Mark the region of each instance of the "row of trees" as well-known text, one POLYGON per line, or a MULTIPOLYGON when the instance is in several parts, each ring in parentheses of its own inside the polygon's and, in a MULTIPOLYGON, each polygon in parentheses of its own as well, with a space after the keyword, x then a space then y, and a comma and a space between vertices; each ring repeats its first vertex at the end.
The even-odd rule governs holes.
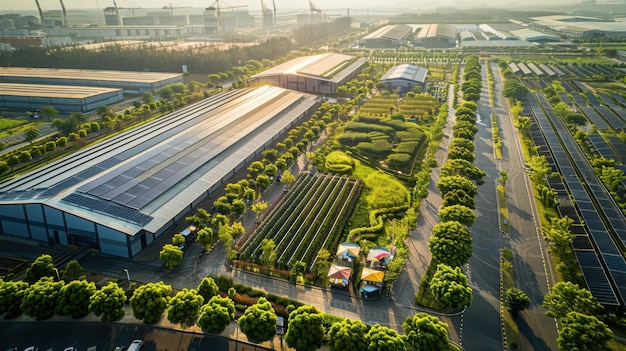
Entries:
MULTIPOLYGON (((0 280, 0 314, 12 319, 23 313, 38 320, 45 320, 55 315, 81 318, 92 312, 104 321, 113 321, 125 316, 125 304, 130 304, 135 318, 149 324, 159 323, 165 313, 168 321, 185 329, 197 324, 204 332, 217 334, 222 332, 236 318, 235 305, 236 290, 231 286, 222 298, 218 285, 208 276, 194 289, 183 289, 174 293, 172 287, 162 282, 144 284, 126 291, 116 283, 111 281, 99 289, 82 276, 82 268, 74 261, 62 271, 61 280, 54 280, 54 267, 50 255, 42 255, 33 262, 26 272, 25 281, 0 280)), ((285 340, 288 346, 300 351, 316 350, 321 346, 322 340, 327 339, 331 350, 343 351, 358 350, 450 350, 448 340, 448 326, 435 317, 420 312, 406 319, 402 325, 404 336, 394 330, 380 325, 369 326, 358 320, 330 318, 313 306, 305 305, 296 308, 291 305, 287 308, 289 313, 285 340)), ((277 316, 274 306, 264 297, 260 297, 244 311, 237 321, 241 330, 251 342, 258 343, 270 340, 275 337, 277 316)))

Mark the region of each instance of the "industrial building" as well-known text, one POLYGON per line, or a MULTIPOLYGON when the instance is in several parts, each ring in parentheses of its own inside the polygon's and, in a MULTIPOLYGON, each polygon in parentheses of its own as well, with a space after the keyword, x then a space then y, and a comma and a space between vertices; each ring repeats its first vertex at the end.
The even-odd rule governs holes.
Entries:
POLYGON ((410 64, 401 64, 393 67, 383 75, 380 80, 387 90, 391 92, 397 92, 400 94, 405 94, 410 91, 414 91, 417 87, 421 92, 426 86, 426 78, 428 71, 426 68, 410 64))
POLYGON ((442 48, 452 48, 456 47, 456 26, 449 24, 429 24, 424 26, 420 29, 414 42, 415 46, 429 49, 442 48))
POLYGON ((268 84, 298 91, 317 94, 334 94, 338 86, 343 84, 354 77, 359 73, 367 59, 336 53, 327 53, 313 56, 305 56, 293 59, 287 62, 250 77, 250 81, 256 85, 268 84))
POLYGON ((148 40, 161 39, 165 39, 169 40, 180 39, 190 36, 204 34, 206 29, 204 25, 190 24, 185 26, 177 25, 152 25, 130 26, 79 26, 63 28, 49 28, 45 30, 50 36, 69 36, 77 38, 113 40, 127 38, 148 40))
POLYGON ((531 18, 535 27, 552 31, 560 32, 565 36, 569 38, 599 38, 603 37, 612 38, 626 38, 626 21, 622 20, 610 20, 601 18, 577 16, 554 15, 552 16, 543 16, 531 18))
POLYGON ((407 25, 398 25, 390 25, 384 26, 376 30, 359 40, 359 46, 369 48, 398 48, 413 32, 411 27, 407 25))
POLYGON ((182 74, 153 72, 139 72, 104 70, 49 69, 43 68, 0 67, 0 82, 5 83, 37 84, 83 86, 100 87, 123 89, 125 93, 130 93, 141 94, 147 92, 153 92, 158 89, 169 84, 176 83, 182 83, 182 74))
POLYGON ((558 42, 562 40, 559 36, 548 34, 531 29, 521 29, 517 30, 511 31, 511 34, 515 36, 520 38, 521 40, 525 40, 529 42, 545 43, 548 42, 558 42))
POLYGON ((111 105, 123 100, 122 89, 116 89, 96 87, 72 86, 44 85, 7 83, 0 83, 0 108, 12 110, 27 111, 32 111, 40 109, 45 106, 54 106, 55 109, 62 113, 85 112, 93 110, 101 106, 111 105))
POLYGON ((104 254, 131 258, 174 226, 204 199, 225 186, 231 176, 257 158, 265 148, 273 146, 290 129, 310 116, 320 104, 316 96, 274 87, 265 86, 254 89, 233 90, 218 94, 83 150, 19 177, 0 184, 0 235, 16 237, 54 244, 87 246, 104 254))

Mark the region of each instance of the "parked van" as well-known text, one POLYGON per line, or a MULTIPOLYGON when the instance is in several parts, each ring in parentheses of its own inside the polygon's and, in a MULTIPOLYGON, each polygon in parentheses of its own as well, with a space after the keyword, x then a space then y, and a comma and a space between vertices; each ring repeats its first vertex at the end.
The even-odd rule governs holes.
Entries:
POLYGON ((140 351, 142 344, 142 340, 134 340, 128 347, 126 351, 140 351))

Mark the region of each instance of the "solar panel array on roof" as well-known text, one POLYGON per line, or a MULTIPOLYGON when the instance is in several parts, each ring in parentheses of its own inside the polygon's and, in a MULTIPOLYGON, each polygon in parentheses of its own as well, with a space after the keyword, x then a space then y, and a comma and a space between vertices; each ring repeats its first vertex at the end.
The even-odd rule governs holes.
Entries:
POLYGON ((383 81, 398 79, 413 81, 417 83, 424 83, 428 70, 425 68, 416 65, 408 64, 403 64, 392 67, 380 80, 383 81))
POLYGON ((140 209, 158 197, 207 161, 215 157, 236 143, 245 135, 267 122, 282 110, 275 107, 287 106, 299 99, 301 94, 272 89, 271 94, 265 91, 259 90, 214 109, 210 113, 215 117, 203 119, 194 128, 171 138, 165 142, 136 158, 130 163, 117 168, 114 177, 107 179, 97 179, 80 187, 78 190, 134 209, 140 209), (270 99, 271 103, 261 106, 261 98, 264 102, 270 99))
POLYGON ((152 219, 152 217, 139 212, 137 210, 122 206, 96 198, 83 195, 84 194, 72 193, 61 200, 96 212, 102 213, 125 221, 126 221, 140 225, 148 224, 152 219))

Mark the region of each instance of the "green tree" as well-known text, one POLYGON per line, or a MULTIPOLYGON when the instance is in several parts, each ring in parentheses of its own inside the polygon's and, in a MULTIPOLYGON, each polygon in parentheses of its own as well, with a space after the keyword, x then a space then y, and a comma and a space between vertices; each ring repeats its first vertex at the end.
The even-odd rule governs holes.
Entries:
POLYGON ((114 321, 123 317, 125 313, 124 306, 127 298, 123 289, 115 282, 110 281, 91 296, 89 308, 96 316, 101 316, 101 321, 114 321))
POLYGON ((550 228, 542 227, 542 230, 546 240, 549 242, 554 249, 557 255, 562 255, 571 251, 571 245, 576 236, 570 229, 570 225, 574 222, 568 215, 560 218, 552 218, 550 228))
POLYGON ((504 83, 504 88, 503 93, 505 97, 510 98, 514 98, 518 100, 522 100, 529 92, 528 88, 524 86, 516 79, 507 79, 504 83))
POLYGON ((261 249, 262 253, 259 259, 260 264, 271 269, 275 266, 276 258, 277 255, 275 251, 276 246, 273 239, 264 239, 261 243, 261 249))
POLYGON ((227 308, 221 305, 209 302, 201 307, 200 311, 200 315, 198 321, 198 325, 206 332, 214 334, 219 334, 230 324, 232 319, 229 317, 229 313, 227 308))
POLYGON ((194 226, 198 228, 205 228, 210 226, 211 222, 211 214, 204 209, 202 208, 198 208, 195 214, 191 216, 186 217, 185 219, 189 224, 194 226))
POLYGON ((444 207, 440 207, 438 214, 441 222, 455 221, 467 226, 472 226, 476 218, 475 214, 471 208, 461 205, 455 205, 444 207))
POLYGON ((167 269, 172 269, 178 265, 182 261, 183 257, 183 251, 177 246, 170 244, 165 244, 160 252, 159 256, 167 269))
POLYGON ((359 351, 366 350, 368 346, 366 335, 368 332, 368 326, 359 320, 344 319, 340 322, 332 324, 328 332, 329 346, 330 351, 359 351))
POLYGON ((303 277, 305 273, 306 269, 306 263, 305 263, 301 261, 297 261, 293 263, 292 264, 289 271, 290 281, 293 282, 303 283, 304 281, 303 277))
POLYGON ((593 315, 602 310, 602 306, 598 302, 587 289, 581 288, 578 285, 568 281, 569 282, 559 282, 554 285, 548 294, 544 296, 543 307, 549 310, 546 315, 560 319, 564 317, 570 312, 576 312, 584 314, 593 315))
POLYGON ((196 241, 202 245, 204 250, 207 250, 213 242, 213 232, 212 228, 208 227, 204 227, 198 231, 196 237, 196 241))
POLYGON ((471 286, 469 287, 468 279, 458 266, 453 268, 444 264, 438 264, 436 272, 435 272, 431 281, 430 286, 433 295, 437 301, 447 306, 455 308, 466 307, 471 305, 473 299, 471 286))
POLYGON ((57 315, 66 316, 73 318, 81 318, 85 316, 89 313, 90 298, 96 291, 96 285, 92 282, 88 282, 85 280, 73 280, 63 286, 60 290, 55 311, 57 315))
POLYGON ((598 351, 609 350, 608 343, 612 338, 613 334, 606 324, 596 318, 596 317, 573 311, 560 319, 562 327, 557 340, 558 345, 560 350, 587 351, 598 351))
POLYGON ((528 162, 529 168, 528 172, 532 180, 537 183, 541 183, 545 182, 545 176, 549 173, 551 169, 544 155, 540 156, 532 156, 528 162))
POLYGON ((512 287, 507 289, 505 293, 506 297, 505 300, 505 304, 510 311, 514 314, 522 310, 527 308, 530 304, 531 301, 527 294, 526 294, 520 289, 516 287, 512 287))
MULTIPOLYGON (((228 311, 228 315, 231 321, 235 319, 235 312, 236 310, 235 305, 229 293, 229 297, 222 297, 218 295, 214 296, 209 300, 208 304, 214 304, 219 305, 223 307, 228 311)), ((229 292, 230 294, 230 289, 234 289, 233 287, 229 288, 229 292)), ((234 299, 234 294, 233 297, 234 299)))
POLYGON ((153 94, 149 92, 145 92, 142 96, 142 101, 147 104, 153 101, 153 94))
POLYGON ((0 316, 4 314, 6 319, 11 319, 17 317, 22 313, 21 306, 26 290, 30 286, 25 281, 4 281, 0 280, 0 316))
POLYGON ((370 328, 366 336, 368 343, 367 351, 408 351, 408 348, 402 337, 394 330, 388 327, 383 326, 376 324, 370 328))
POLYGON ((260 201, 255 203, 252 205, 252 211, 258 216, 266 210, 268 206, 268 203, 264 201, 260 201))
POLYGON ((176 246, 180 246, 185 244, 186 240, 184 236, 181 233, 177 233, 173 235, 172 240, 172 244, 176 246))
POLYGON ((521 134, 525 134, 527 130, 528 131, 532 124, 530 117, 524 116, 519 116, 515 121, 515 126, 519 131, 521 134))
POLYGON ((254 161, 249 165, 247 169, 249 173, 251 178, 255 178, 260 174, 262 174, 265 169, 265 166, 262 162, 258 161, 254 161))
POLYGON ((262 342, 270 340, 274 337, 276 330, 276 326, 277 316, 271 304, 263 297, 258 299, 257 303, 247 308, 243 315, 238 320, 241 330, 251 342, 256 343, 262 342))
POLYGON ((194 325, 199 316, 200 308, 203 304, 205 300, 195 289, 184 289, 178 292, 169 302, 167 317, 170 322, 174 324, 180 324, 183 329, 194 325))
POLYGON ((217 296, 219 292, 219 288, 212 277, 205 277, 198 286, 197 290, 199 294, 203 297, 204 301, 208 301, 215 296, 217 296))
POLYGON ((289 322, 287 332, 285 336, 285 340, 288 346, 294 348, 298 351, 312 351, 321 347, 324 336, 323 317, 322 313, 314 306, 310 305, 304 305, 289 314, 289 322))
POLYGON ((54 266, 52 256, 48 254, 44 254, 35 259, 35 260, 25 272, 24 281, 30 284, 33 284, 43 277, 54 277, 54 266))
POLYGON ((25 130, 24 133, 26 141, 31 142, 37 138, 41 133, 41 131, 37 128, 33 126, 25 130))
POLYGON ((266 191, 264 190, 268 189, 271 184, 271 182, 268 176, 264 174, 261 174, 256 177, 255 182, 257 186, 261 191, 266 191))
POLYGON ((460 189, 450 191, 443 196, 443 201, 442 206, 446 207, 459 204, 473 209, 475 208, 474 197, 470 196, 460 189))
POLYGON ((599 177, 606 186, 609 191, 614 195, 617 195, 618 186, 623 182, 626 178, 623 171, 619 169, 612 167, 602 167, 599 177))
POLYGON ((50 277, 43 277, 35 283, 29 286, 26 290, 22 301, 21 308, 24 314, 30 317, 34 317, 38 320, 43 320, 48 319, 54 315, 57 302, 60 291, 64 284, 63 282, 56 282, 50 277))
POLYGON ((428 245, 433 257, 439 262, 452 267, 458 267, 464 265, 472 255, 472 239, 469 229, 458 222, 454 221, 440 222, 432 228, 433 234, 429 240, 428 245))
POLYGON ((245 203, 242 199, 236 199, 232 201, 232 204, 231 209, 235 218, 240 218, 247 211, 247 207, 245 203))
POLYGON ((66 265, 65 269, 61 270, 60 278, 66 282, 69 282, 74 280, 78 280, 85 279, 84 275, 84 271, 80 263, 76 260, 72 260, 66 265))
POLYGON ((411 350, 422 351, 447 350, 449 346, 448 337, 448 325, 440 320, 436 317, 420 312, 406 319, 401 326, 406 336, 406 341, 411 350))
POLYGON ((439 189, 443 196, 450 191, 459 189, 464 191, 468 195, 472 197, 476 196, 477 187, 471 181, 466 178, 459 176, 444 176, 439 178, 439 180, 436 185, 438 190, 439 189))
POLYGON ((323 248, 318 252, 318 254, 314 264, 312 268, 314 275, 318 278, 324 276, 329 270, 332 263, 332 258, 330 253, 327 249, 323 248))
POLYGON ((41 108, 41 114, 48 119, 58 114, 58 111, 52 106, 48 105, 41 108))
MULTIPOLYGON (((461 176, 467 178, 476 182, 476 184, 481 185, 484 183, 483 178, 486 174, 484 171, 474 165, 470 162, 464 159, 460 158, 454 159, 449 159, 442 165, 441 170, 441 176, 461 176)), ((467 141, 467 139, 455 139, 453 140, 462 140, 467 141)))
POLYGON ((149 283, 138 287, 134 292, 130 300, 130 304, 133 310, 133 313, 136 319, 143 320, 144 323, 151 324, 157 323, 168 306, 169 297, 168 297, 172 290, 171 286, 167 285, 161 281, 156 283, 149 283))

